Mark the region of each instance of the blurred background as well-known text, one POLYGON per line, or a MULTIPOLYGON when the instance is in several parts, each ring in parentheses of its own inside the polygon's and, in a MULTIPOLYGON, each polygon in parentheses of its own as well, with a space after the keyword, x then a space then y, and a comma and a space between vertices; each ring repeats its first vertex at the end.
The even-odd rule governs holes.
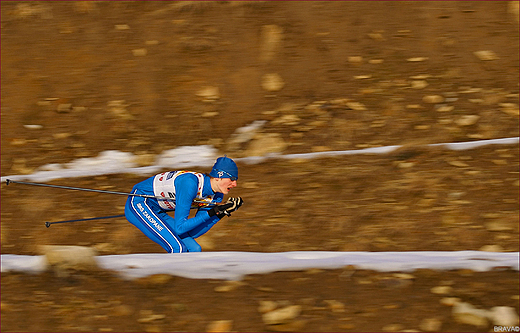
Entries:
MULTIPOLYGON (((1 3, 1 177, 32 174, 48 164, 64 164, 114 150, 133 154, 135 166, 153 166, 164 151, 185 146, 209 145, 232 158, 342 150, 352 150, 402 144, 399 150, 385 155, 349 155, 318 159, 270 160, 257 164, 239 163, 240 181, 232 195, 241 195, 246 202, 240 212, 216 226, 199 241, 205 251, 428 251, 461 250, 518 251, 518 144, 486 146, 471 150, 453 151, 427 144, 519 137, 519 52, 518 1, 391 1, 307 2, 285 1, 177 1, 115 2, 74 1, 68 2, 16 1, 1 3)), ((162 249, 123 219, 44 227, 44 222, 122 214, 126 198, 102 194, 3 184, 1 195, 1 253, 39 255, 41 245, 89 245, 101 254, 162 253, 162 249)), ((118 174, 54 180, 55 184, 126 192, 149 175, 118 174)), ((193 171, 210 171, 202 166, 193 171)))

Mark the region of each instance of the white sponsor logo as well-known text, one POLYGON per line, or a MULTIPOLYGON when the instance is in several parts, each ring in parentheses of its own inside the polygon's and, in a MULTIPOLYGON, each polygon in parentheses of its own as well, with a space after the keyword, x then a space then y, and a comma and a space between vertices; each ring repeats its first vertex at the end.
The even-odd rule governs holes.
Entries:
POLYGON ((141 203, 138 203, 137 206, 146 219, 154 225, 158 230, 158 231, 162 231, 163 229, 163 227, 158 224, 156 220, 145 211, 143 205, 142 207, 141 203))

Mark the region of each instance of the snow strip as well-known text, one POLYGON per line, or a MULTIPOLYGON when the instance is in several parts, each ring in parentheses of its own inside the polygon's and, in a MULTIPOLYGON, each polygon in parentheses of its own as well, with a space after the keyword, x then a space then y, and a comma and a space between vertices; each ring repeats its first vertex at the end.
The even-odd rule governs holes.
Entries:
MULTIPOLYGON (((131 153, 111 150, 100 153, 97 157, 89 158, 83 158, 64 164, 48 164, 41 167, 33 174, 25 175, 15 175, 1 177, 1 183, 6 180, 44 182, 56 179, 96 176, 102 175, 126 173, 142 175, 152 175, 168 168, 172 170, 196 167, 211 167, 219 154, 217 149, 209 145, 185 146, 165 151, 156 158, 155 166, 137 167, 136 156, 131 153)), ((307 159, 356 154, 386 154, 403 146, 395 145, 354 150, 317 152, 313 153, 289 154, 285 155, 272 153, 267 155, 241 158, 236 158, 235 161, 250 164, 260 163, 270 159, 307 159)), ((452 150, 461 150, 472 149, 487 145, 519 144, 519 137, 453 143, 442 143, 426 145, 431 147, 439 146, 452 150)))
MULTIPOLYGON (((194 279, 207 279, 240 280, 246 275, 257 274, 265 274, 278 271, 300 271, 310 269, 336 269, 351 265, 359 269, 372 270, 382 272, 412 272, 417 269, 451 270, 460 269, 470 269, 476 271, 487 271, 497 268, 507 268, 519 271, 519 252, 498 253, 494 252, 470 251, 366 252, 299 251, 270 253, 248 252, 231 252, 208 252, 177 254, 160 253, 98 256, 96 260, 101 268, 118 272, 124 279, 133 279, 158 274, 166 274, 194 279)), ((20 271, 31 273, 37 273, 46 269, 46 261, 44 256, 11 255, 6 254, 1 256, 1 272, 20 271)))

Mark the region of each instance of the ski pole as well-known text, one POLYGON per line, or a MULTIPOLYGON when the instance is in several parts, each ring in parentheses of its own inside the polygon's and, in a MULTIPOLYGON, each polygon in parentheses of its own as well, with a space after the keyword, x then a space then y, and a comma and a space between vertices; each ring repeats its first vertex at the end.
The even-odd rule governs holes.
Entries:
MULTIPOLYGON (((65 189, 74 190, 94 192, 101 193, 113 194, 129 196, 134 196, 138 197, 151 198, 163 200, 168 200, 168 198, 163 197, 159 197, 151 195, 138 194, 122 192, 92 189, 84 188, 73 187, 60 185, 55 185, 31 182, 15 181, 6 178, 6 185, 9 185, 11 183, 29 185, 48 187, 65 189)), ((209 202, 202 200, 195 199, 194 202, 207 204, 208 205, 215 205, 216 203, 209 202)))
POLYGON ((123 217, 126 215, 117 215, 113 216, 109 216, 92 218, 81 219, 71 220, 52 222, 45 222, 45 226, 48 228, 49 228, 51 224, 65 223, 76 222, 84 221, 97 220, 114 218, 123 217))

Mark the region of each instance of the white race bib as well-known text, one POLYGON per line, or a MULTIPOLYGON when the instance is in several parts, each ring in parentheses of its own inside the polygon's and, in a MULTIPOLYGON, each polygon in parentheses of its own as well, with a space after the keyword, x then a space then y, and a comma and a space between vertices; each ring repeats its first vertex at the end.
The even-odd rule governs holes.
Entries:
MULTIPOLYGON (((157 199, 160 207, 165 210, 175 210, 176 204, 176 193, 175 189, 174 182, 177 177, 182 174, 190 173, 194 175, 198 178, 198 186, 196 199, 201 200, 207 200, 211 201, 213 197, 209 198, 202 198, 202 192, 204 185, 204 175, 200 173, 193 172, 187 171, 173 171, 171 172, 166 172, 159 174, 154 177, 153 184, 154 195, 157 197, 161 197, 166 199, 157 199)), ((192 206, 192 208, 199 207, 202 205, 195 203, 192 206)))

